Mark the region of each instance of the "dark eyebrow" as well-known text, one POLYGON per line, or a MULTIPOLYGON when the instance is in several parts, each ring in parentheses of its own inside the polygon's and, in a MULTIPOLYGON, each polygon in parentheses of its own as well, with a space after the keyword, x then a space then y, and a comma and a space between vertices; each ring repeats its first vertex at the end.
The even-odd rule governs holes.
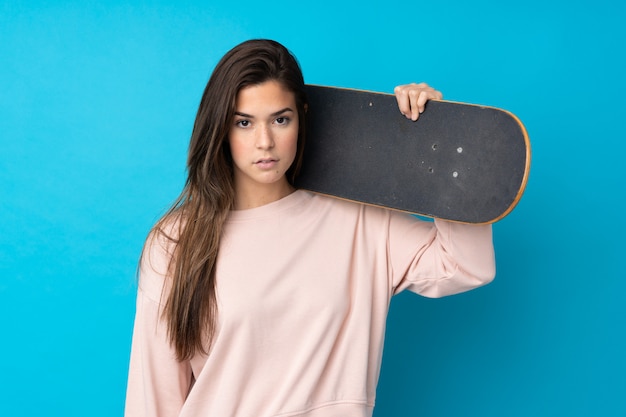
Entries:
MULTIPOLYGON (((295 112, 289 107, 287 107, 283 109, 273 113, 269 116, 274 117, 275 117, 287 112, 295 112)), ((247 114, 241 112, 235 111, 235 115, 238 116, 246 118, 254 118, 254 116, 247 114)))
POLYGON ((287 112, 294 112, 291 108, 287 107, 283 109, 272 114, 271 116, 275 117, 287 112))

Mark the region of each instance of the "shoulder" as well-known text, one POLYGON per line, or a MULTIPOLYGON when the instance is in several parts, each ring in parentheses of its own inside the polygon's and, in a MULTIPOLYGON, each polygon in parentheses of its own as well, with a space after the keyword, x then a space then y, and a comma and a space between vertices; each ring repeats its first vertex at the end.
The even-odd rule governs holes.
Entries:
POLYGON ((308 204, 317 208, 327 208, 331 210, 345 212, 351 212, 356 213, 366 211, 385 211, 383 209, 358 202, 337 197, 317 193, 304 190, 298 190, 297 192, 306 198, 307 204, 308 204))
POLYGON ((323 217, 332 218, 339 222, 346 221, 348 225, 355 222, 363 227, 377 229, 384 231, 388 230, 391 223, 397 223, 403 225, 408 225, 421 222, 415 217, 407 213, 401 212, 383 207, 353 201, 325 195, 307 192, 311 195, 310 200, 310 204, 311 212, 323 217))
POLYGON ((320 205, 326 206, 335 211, 351 213, 371 219, 389 220, 392 217, 404 218, 405 220, 413 218, 406 213, 401 212, 380 206, 329 196, 319 194, 315 194, 315 200, 318 200, 320 205))

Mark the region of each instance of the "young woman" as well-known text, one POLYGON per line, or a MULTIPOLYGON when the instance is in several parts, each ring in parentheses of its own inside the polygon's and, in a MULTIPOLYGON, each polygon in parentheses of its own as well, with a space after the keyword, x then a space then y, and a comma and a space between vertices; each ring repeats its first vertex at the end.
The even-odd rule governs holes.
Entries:
MULTIPOLYGON (((180 197, 151 232, 142 255, 125 416, 305 417, 368 416, 372 414, 381 361, 386 317, 391 296, 406 289, 433 298, 464 291, 489 282, 495 274, 491 227, 463 225, 439 220, 425 222, 404 214, 320 196, 293 188, 292 181, 301 163, 307 106, 302 74, 296 60, 281 44, 267 40, 252 40, 239 45, 225 55, 215 69, 204 92, 194 126, 188 156, 188 178, 180 197)), ((441 98, 440 93, 424 84, 399 86, 395 91, 401 113, 416 120, 428 99, 441 98)))

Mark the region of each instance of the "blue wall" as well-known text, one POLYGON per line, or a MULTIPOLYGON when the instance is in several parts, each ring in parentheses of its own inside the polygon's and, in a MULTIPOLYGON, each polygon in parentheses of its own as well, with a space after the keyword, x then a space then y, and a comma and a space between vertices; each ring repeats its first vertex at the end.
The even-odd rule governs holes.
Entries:
POLYGON ((376 416, 626 416, 626 274, 622 266, 625 226, 623 214, 626 92, 624 56, 626 7, 615 0, 585 1, 392 1, 344 6, 339 2, 177 1, 55 2, 51 1, 0 1, 0 331, 0 415, 121 416, 134 308, 136 262, 147 230, 178 192, 184 179, 185 150, 200 94, 216 61, 233 45, 251 37, 271 37, 284 43, 300 58, 307 82, 385 91, 400 83, 424 80, 442 90, 448 99, 503 107, 516 113, 525 123, 533 143, 533 165, 527 191, 515 212, 494 226, 498 265, 497 281, 481 290, 435 301, 404 293, 392 303, 376 416))

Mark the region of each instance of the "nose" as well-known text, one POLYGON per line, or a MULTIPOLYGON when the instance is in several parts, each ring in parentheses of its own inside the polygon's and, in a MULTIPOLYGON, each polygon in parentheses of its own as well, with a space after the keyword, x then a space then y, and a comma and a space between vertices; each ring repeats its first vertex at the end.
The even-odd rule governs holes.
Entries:
POLYGON ((266 125, 262 125, 264 126, 260 126, 258 133, 256 137, 256 144, 257 148, 262 149, 270 149, 274 147, 274 141, 272 132, 270 126, 266 125))

